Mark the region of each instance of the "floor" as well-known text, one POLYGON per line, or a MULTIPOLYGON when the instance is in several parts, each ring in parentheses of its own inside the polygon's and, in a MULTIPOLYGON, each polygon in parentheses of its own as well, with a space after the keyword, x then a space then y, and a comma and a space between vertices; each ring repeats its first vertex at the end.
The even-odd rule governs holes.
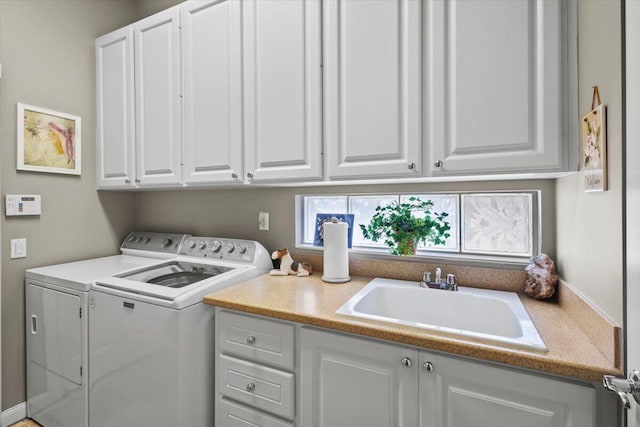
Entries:
POLYGON ((10 426, 11 427, 40 427, 40 425, 32 420, 26 419, 10 426))

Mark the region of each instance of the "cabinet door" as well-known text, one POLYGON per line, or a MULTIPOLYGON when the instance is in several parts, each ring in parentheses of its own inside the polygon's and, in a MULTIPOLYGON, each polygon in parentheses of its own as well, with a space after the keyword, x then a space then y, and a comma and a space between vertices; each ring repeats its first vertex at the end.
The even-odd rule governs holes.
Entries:
POLYGON ((81 301, 79 296, 57 291, 29 283, 26 288, 26 315, 27 331, 26 336, 28 355, 28 361, 36 364, 57 375, 78 385, 82 384, 81 366, 82 362, 82 320, 80 316, 81 301))
POLYGON ((97 185, 99 189, 108 188, 125 188, 134 186, 135 166, 135 128, 133 75, 134 71, 133 27, 126 27, 97 39, 95 44, 96 52, 96 64, 97 130, 96 134, 97 148, 97 185))
POLYGON ((134 24, 135 48, 136 124, 137 159, 137 179, 140 186, 168 185, 181 183, 181 165, 182 161, 181 144, 181 94, 179 8, 172 8, 149 17, 134 24))
POLYGON ((401 426, 412 427, 418 425, 418 386, 417 351, 397 346, 310 329, 302 328, 301 332, 300 403, 300 415, 301 425, 307 427, 356 426, 378 427, 401 426), (411 367, 403 366, 403 359, 411 367))
POLYGON ((420 0, 366 0, 360 1, 333 0, 324 2, 325 136, 329 179, 388 176, 415 176, 421 172, 421 33, 420 0))
POLYGON ((561 36, 561 1, 528 0, 518 1, 505 0, 449 1, 429 0, 425 9, 425 34, 428 69, 428 91, 431 101, 427 107, 426 127, 432 152, 429 164, 433 174, 482 173, 511 172, 529 170, 560 170, 564 166, 562 149, 563 135, 561 125, 563 118, 562 97, 561 36))
POLYGON ((507 426, 530 427, 595 427, 595 392, 593 388, 487 365, 444 356, 420 352, 420 415, 422 427, 486 427, 507 426), (432 367, 431 372, 424 368, 426 363, 430 363, 432 367))
POLYGON ((181 5, 182 17, 184 89, 184 180, 186 184, 229 182, 239 182, 243 174, 242 159, 242 133, 241 6, 240 1, 224 0, 190 1, 181 5))
POLYGON ((248 0, 243 3, 245 134, 245 163, 248 179, 252 181, 305 179, 309 180, 322 178, 321 24, 321 6, 319 0, 248 0))

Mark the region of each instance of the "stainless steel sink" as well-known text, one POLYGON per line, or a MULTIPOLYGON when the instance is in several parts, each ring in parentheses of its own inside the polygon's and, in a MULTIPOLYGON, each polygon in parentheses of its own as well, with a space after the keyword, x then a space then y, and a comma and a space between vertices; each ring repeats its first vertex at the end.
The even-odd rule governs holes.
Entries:
POLYGON ((531 350, 548 351, 534 325, 516 293, 461 287, 456 292, 424 288, 420 288, 416 282, 376 278, 337 310, 336 313, 355 317, 411 326, 432 331, 439 331, 468 338, 475 338, 498 343, 504 343, 531 350))

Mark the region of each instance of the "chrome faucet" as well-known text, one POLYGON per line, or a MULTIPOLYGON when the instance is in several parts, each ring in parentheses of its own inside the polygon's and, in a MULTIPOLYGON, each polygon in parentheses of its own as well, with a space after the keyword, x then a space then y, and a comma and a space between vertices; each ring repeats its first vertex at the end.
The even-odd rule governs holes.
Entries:
POLYGON ((440 268, 436 268, 435 273, 435 280, 431 280, 431 272, 428 271, 423 273, 423 278, 419 285, 421 287, 426 288, 456 291, 458 290, 458 286, 455 280, 455 274, 447 274, 446 280, 442 280, 442 271, 440 268))

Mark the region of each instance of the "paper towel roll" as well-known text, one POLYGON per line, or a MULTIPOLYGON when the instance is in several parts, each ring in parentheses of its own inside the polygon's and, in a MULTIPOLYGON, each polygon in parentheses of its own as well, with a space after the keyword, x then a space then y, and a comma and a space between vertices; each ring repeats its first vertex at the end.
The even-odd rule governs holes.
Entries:
POLYGON ((324 230, 324 266, 322 280, 326 282, 335 283, 342 283, 350 281, 349 271, 348 248, 348 224, 345 222, 327 222, 323 224, 324 230))

